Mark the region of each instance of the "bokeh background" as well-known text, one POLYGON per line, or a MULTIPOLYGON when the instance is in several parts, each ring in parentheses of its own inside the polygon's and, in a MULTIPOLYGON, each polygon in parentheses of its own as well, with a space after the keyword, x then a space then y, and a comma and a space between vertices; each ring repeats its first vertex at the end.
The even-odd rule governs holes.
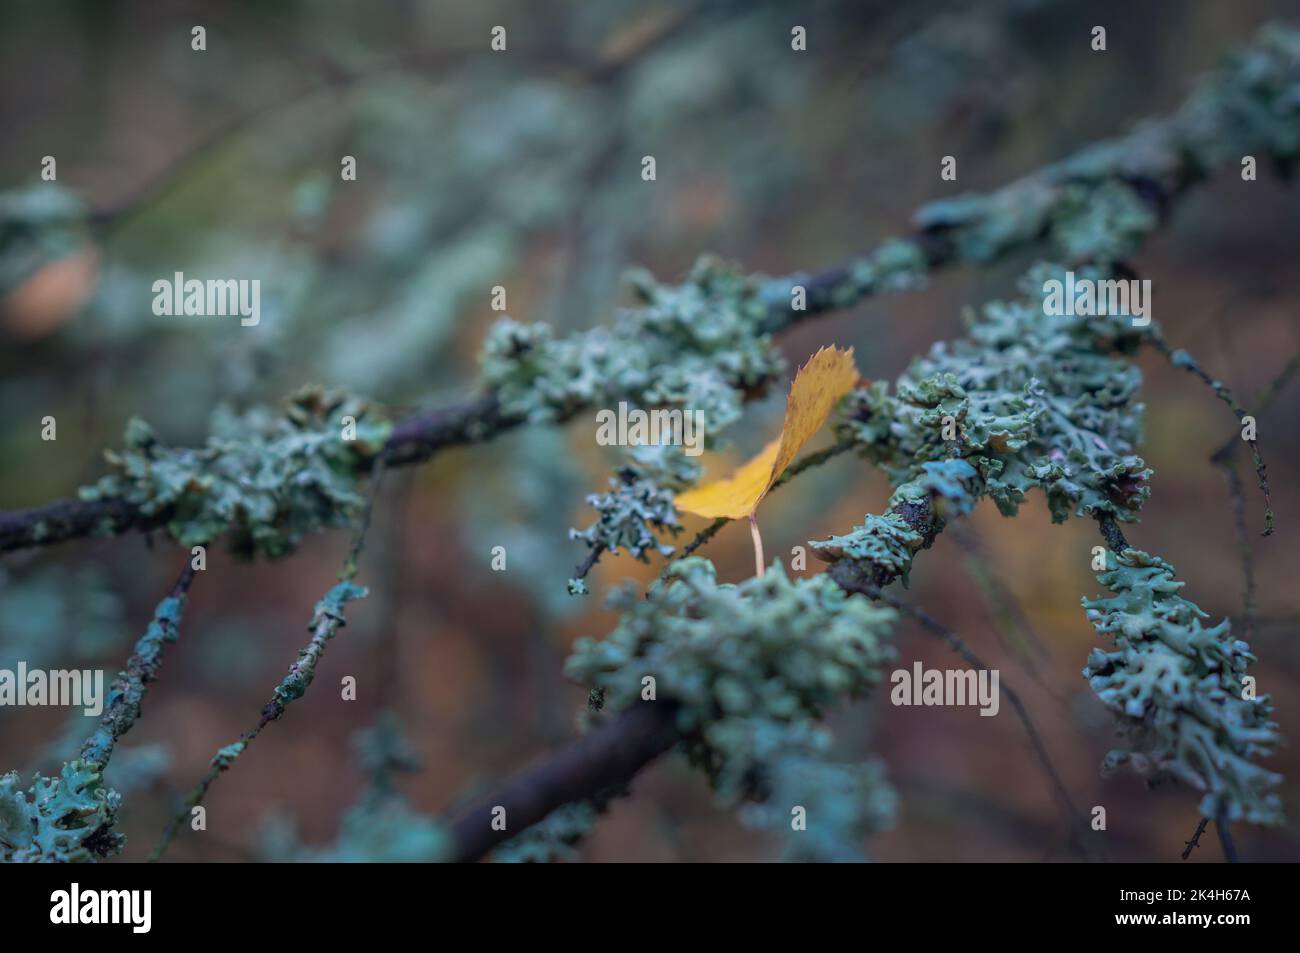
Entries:
MULTIPOLYGON (((133 413, 174 443, 202 443, 213 406, 273 403, 305 382, 342 386, 382 401, 395 416, 462 396, 472 388, 493 285, 507 287, 510 315, 576 331, 606 320, 627 298, 619 276, 632 264, 678 280, 704 251, 774 274, 825 266, 909 228, 912 211, 931 199, 994 187, 1180 103, 1196 78, 1270 19, 1300 17, 1297 2, 1074 3, 1028 0, 807 3, 551 2, 19 2, 0 8, 0 182, 7 215, 58 216, 65 202, 95 209, 93 229, 46 228, 0 262, 0 508, 37 505, 93 481, 133 413), (262 324, 154 317, 150 283, 173 273, 262 279, 262 324), (60 192, 36 191, 42 156, 56 156, 60 192), (487 53, 493 25, 508 27, 508 53, 487 53), (807 26, 809 51, 790 52, 791 25, 807 26), (941 156, 958 157, 958 182, 939 180, 941 156), (38 420, 57 416, 58 442, 40 441, 38 420), (640 181, 640 156, 656 155, 658 181, 640 181), (339 181, 343 154, 357 157, 358 181, 339 181), (1094 24, 1108 27, 1108 51, 1089 49, 1094 24), (190 51, 193 25, 207 27, 207 52, 190 51)), ((559 673, 570 642, 611 627, 600 594, 622 579, 650 580, 659 566, 605 558, 585 599, 567 596, 564 582, 586 552, 566 534, 592 520, 583 496, 601 489, 616 458, 585 419, 565 428, 525 430, 389 475, 360 574, 373 591, 328 650, 315 687, 212 788, 206 834, 181 833, 172 859, 229 861, 271 857, 270 842, 328 846, 367 779, 349 739, 391 709, 423 767, 399 781, 413 808, 434 813, 569 739, 586 694, 559 673), (348 673, 359 678, 359 700, 342 703, 335 685, 348 673), (490 571, 491 546, 507 547, 508 571, 490 571)), ((1077 804, 1107 807, 1106 849, 1114 860, 1176 860, 1197 819, 1193 792, 1098 774, 1113 724, 1079 674, 1095 636, 1078 603, 1100 590, 1087 565, 1097 530, 1088 520, 1054 527, 1038 499, 1009 521, 987 506, 918 561, 908 597, 954 628, 1023 695, 1077 804)), ((129 860, 143 858, 176 798, 200 777, 214 751, 248 728, 302 643, 311 606, 333 580, 348 543, 341 533, 314 537, 292 559, 246 564, 215 548, 141 719, 115 757, 129 860)), ((1154 282, 1156 319, 1248 404, 1300 346, 1300 192, 1264 168, 1255 184, 1228 173, 1191 194, 1134 262, 1154 282)), ((994 719, 967 709, 892 708, 883 693, 834 717, 844 754, 881 753, 902 798, 897 828, 872 846, 880 860, 1071 860, 1064 823, 1009 705, 994 719)), ((8 556, 0 565, 0 666, 119 668, 183 560, 167 539, 133 535, 8 556)), ((1240 620, 1243 584, 1224 479, 1207 457, 1236 430, 1228 411, 1190 377, 1146 353, 1146 462, 1156 470, 1153 495, 1129 540, 1170 559, 1203 609, 1240 620)), ((1258 568, 1257 674, 1291 743, 1270 764, 1287 775, 1288 827, 1234 830, 1245 859, 1298 860, 1300 609, 1294 578, 1300 555, 1299 383, 1291 382, 1259 422, 1280 530, 1261 539, 1262 502, 1245 467, 1246 515, 1258 568)), ((781 847, 713 806, 704 781, 670 757, 645 772, 581 850, 586 860, 771 860, 781 847)), ((959 334, 961 308, 1009 294, 1028 254, 990 268, 945 270, 923 292, 887 297, 801 325, 779 342, 793 363, 829 342, 854 346, 864 376, 892 378, 933 341, 959 334)), ((866 464, 841 457, 772 497, 763 510, 769 554, 849 527, 882 508, 890 490, 866 464)), ((0 711, 0 769, 52 771, 87 726, 60 709, 0 711)), ((706 549, 726 580, 753 572, 748 530, 732 525, 706 549)), ((775 433, 784 403, 780 387, 735 429, 734 460, 775 433)), ((901 664, 952 665, 939 641, 907 623, 897 633, 901 664)), ((1220 858, 1210 835, 1192 862, 1220 858)))

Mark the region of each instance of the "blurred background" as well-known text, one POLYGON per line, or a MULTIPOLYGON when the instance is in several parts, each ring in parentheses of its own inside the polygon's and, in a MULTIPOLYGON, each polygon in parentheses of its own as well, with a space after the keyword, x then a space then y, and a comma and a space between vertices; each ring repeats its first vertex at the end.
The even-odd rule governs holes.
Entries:
MULTIPOLYGON (((994 187, 1179 104, 1198 77, 1270 19, 1300 17, 1298 2, 1065 3, 1045 0, 777 3, 600 2, 18 2, 0 6, 0 220, 30 224, 0 233, 0 509, 38 505, 94 481, 132 414, 146 418, 169 443, 201 444, 213 407, 274 403, 305 382, 345 387, 385 403, 394 417, 465 395, 473 386, 494 284, 507 287, 510 316, 575 332, 603 321, 629 300, 620 275, 635 264, 675 282, 706 251, 773 275, 826 266, 910 228, 911 212, 931 199, 994 187), (174 273, 261 279, 261 325, 153 316, 151 282, 174 273), (507 27, 508 52, 488 52, 491 27, 507 27), (939 180, 941 156, 958 157, 958 182, 939 180), (57 158, 57 184, 40 187, 43 156, 57 158), (40 441, 38 420, 57 416, 58 442, 40 441), (791 53, 792 25, 808 28, 808 52, 791 53), (1107 26, 1108 51, 1090 50, 1091 26, 1107 26), (357 181, 340 181, 340 156, 356 156, 357 181), (191 51, 192 26, 207 28, 207 52, 191 51), (645 154, 657 157, 657 182, 640 179, 645 154), (66 226, 81 206, 92 210, 91 227, 66 226)), ((590 420, 559 429, 529 428, 388 476, 359 576, 373 591, 328 650, 316 686, 212 788, 206 834, 181 831, 171 859, 253 860, 329 847, 369 777, 348 739, 391 709, 421 767, 397 782, 415 811, 436 812, 569 739, 586 694, 560 675, 570 642, 611 628, 600 596, 623 578, 647 582, 660 568, 622 557, 598 564, 586 599, 564 591, 585 549, 566 535, 594 518, 583 496, 603 489, 617 450, 595 446, 590 420), (355 675, 359 699, 342 703, 334 686, 355 675), (490 570, 494 545, 508 550, 507 572, 490 570)), ((951 626, 1024 697, 1077 804, 1106 806, 1112 859, 1176 861, 1198 820, 1193 792, 1098 773, 1113 723, 1079 675, 1095 636, 1078 602, 1100 591, 1087 563, 1097 532, 1089 520, 1053 527, 1039 497, 1012 522, 987 505, 917 562, 908 598, 951 626)), ((141 859, 214 752, 250 726, 304 639, 312 605, 333 581, 348 544, 344 533, 315 536, 291 559, 247 564, 214 547, 193 591, 183 629, 108 775, 125 795, 126 859, 141 859)), ((1300 245, 1300 194, 1263 166, 1255 184, 1228 173, 1191 193, 1134 264, 1159 289, 1155 313, 1168 335, 1250 404, 1300 346, 1295 251, 1300 245)), ((994 719, 970 709, 891 708, 884 693, 833 718, 845 757, 879 751, 901 796, 898 825, 871 848, 881 861, 1071 860, 1062 817, 1009 705, 994 719)), ((184 560, 176 546, 136 534, 7 556, 0 565, 0 666, 119 668, 184 560)), ((1155 470, 1153 495, 1129 541, 1174 562, 1191 598, 1212 614, 1241 620, 1243 583, 1224 478, 1207 457, 1237 429, 1210 392, 1151 353, 1139 358, 1148 375, 1145 459, 1155 470)), ((1241 470, 1259 582, 1255 672, 1288 739, 1269 767, 1286 774, 1287 828, 1235 828, 1243 859, 1300 860, 1297 564, 1300 556, 1300 384, 1292 381, 1258 422, 1280 529, 1261 539, 1262 503, 1248 467, 1241 470)), ((580 851, 585 860, 752 860, 778 857, 781 845, 714 807, 705 782, 670 757, 644 772, 580 851)), ((1009 295, 1028 253, 989 269, 948 269, 920 293, 885 297, 799 326, 779 343, 794 364, 825 343, 854 346, 863 376, 892 379, 933 341, 960 334, 962 307, 1009 295)), ((769 554, 848 528, 884 506, 890 488, 866 463, 840 457, 772 497, 762 513, 769 554)), ((6 709, 0 716, 0 769, 53 772, 91 722, 58 709, 6 709)), ((736 461, 776 432, 785 400, 780 386, 733 430, 736 461)), ((753 572, 749 532, 732 525, 705 550, 729 581, 753 572)), ((933 637, 906 623, 898 631, 900 665, 950 666, 952 655, 933 637)), ((1220 859, 1210 834, 1193 862, 1220 859)))

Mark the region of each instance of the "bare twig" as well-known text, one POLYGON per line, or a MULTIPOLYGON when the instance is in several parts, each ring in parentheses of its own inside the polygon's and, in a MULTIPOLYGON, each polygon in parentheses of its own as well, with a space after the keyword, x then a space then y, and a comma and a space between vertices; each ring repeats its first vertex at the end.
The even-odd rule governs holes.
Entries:
POLYGON ((591 547, 587 556, 575 569, 575 579, 584 580, 606 550, 605 543, 595 543, 591 547))
MULTIPOLYGON (((1154 346, 1168 359, 1172 366, 1186 371, 1199 379, 1222 401, 1228 406, 1240 422, 1249 414, 1241 407, 1226 385, 1208 375, 1186 351, 1173 349, 1160 335, 1150 338, 1154 346)), ((1255 438, 1244 438, 1251 449, 1252 458, 1260 489, 1263 493, 1265 505, 1265 529, 1261 535, 1267 536, 1273 533, 1275 525, 1266 468, 1255 438)))
POLYGON ((1191 839, 1185 842, 1185 848, 1181 856, 1184 861, 1188 860, 1193 850, 1199 847, 1199 841, 1209 822, 1208 818, 1202 817, 1191 839))
MULTIPOLYGON (((1256 586, 1253 551, 1246 528, 1244 499, 1242 483, 1237 471, 1237 457, 1242 441, 1238 435, 1232 435, 1211 455, 1211 462, 1221 470, 1228 489, 1243 576, 1243 628, 1247 642, 1253 639, 1257 615, 1256 586)), ((1256 414, 1261 415, 1268 409, 1300 366, 1300 349, 1296 349, 1276 377, 1256 395, 1256 414)))
MULTIPOLYGON (((1054 766, 1047 748, 1025 704, 1018 694, 1002 680, 999 684, 1000 690, 1012 705, 1028 736, 1031 747, 1053 791, 1066 815, 1073 840, 1083 856, 1088 856, 1087 841, 1080 835, 1088 829, 1087 823, 1076 807, 1068 790, 1054 766)), ((950 629, 922 610, 878 589, 873 596, 914 619, 930 632, 940 637, 955 652, 974 668, 988 670, 989 666, 950 629)))

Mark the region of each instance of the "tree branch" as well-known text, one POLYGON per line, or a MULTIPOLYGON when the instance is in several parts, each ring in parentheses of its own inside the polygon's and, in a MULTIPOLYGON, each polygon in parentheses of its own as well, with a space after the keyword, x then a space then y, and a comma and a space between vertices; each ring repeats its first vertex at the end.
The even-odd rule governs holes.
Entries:
MULTIPOLYGON (((913 232, 820 272, 795 274, 769 282, 764 297, 773 303, 761 330, 774 332, 832 310, 852 307, 874 293, 901 288, 890 281, 891 269, 910 257, 930 269, 964 261, 984 264, 1040 241, 1050 229, 1053 213, 1071 200, 1070 191, 1074 185, 1094 186, 1110 177, 1125 183, 1162 215, 1167 215, 1173 201, 1209 172, 1197 147, 1217 123, 1224 127, 1224 136, 1237 129, 1234 97, 1242 80, 1230 70, 1217 77, 1223 101, 1207 111, 1199 100, 1189 122, 1181 112, 1141 125, 1126 138, 1103 144, 1112 152, 1128 156, 1122 168, 1097 162, 1095 146, 1013 182, 986 196, 965 196, 960 212, 933 206, 918 211, 913 232), (1006 208, 1034 208, 1038 226, 1007 230, 994 227, 1006 208), (790 290, 800 284, 806 291, 806 307, 795 311, 790 290)), ((101 533, 114 535, 133 530, 149 530, 165 523, 168 514, 144 514, 123 501, 59 501, 29 509, 0 513, 0 553, 101 533)), ((398 465, 421 462, 448 446, 484 441, 524 421, 503 414, 495 398, 486 394, 400 422, 391 442, 389 462, 398 465)), ((678 22, 666 25, 659 40, 667 42, 682 25, 678 22)), ((1268 149, 1268 143, 1244 142, 1245 146, 1268 149)), ((589 408, 574 407, 568 418, 589 408)))
POLYGON ((676 705, 668 700, 642 703, 620 713, 611 721, 575 741, 533 769, 528 770, 454 814, 449 824, 455 843, 452 859, 457 862, 475 862, 501 843, 525 831, 562 806, 589 797, 602 790, 627 784, 637 773, 680 740, 675 724, 676 705), (506 830, 493 829, 494 808, 505 808, 506 830))

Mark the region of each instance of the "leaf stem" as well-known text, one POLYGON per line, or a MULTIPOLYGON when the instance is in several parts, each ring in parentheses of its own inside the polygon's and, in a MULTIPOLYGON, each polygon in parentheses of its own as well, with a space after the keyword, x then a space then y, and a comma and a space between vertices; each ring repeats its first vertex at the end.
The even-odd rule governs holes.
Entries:
POLYGON ((765 565, 762 542, 760 533, 755 517, 752 513, 748 518, 755 552, 756 568, 756 576, 760 578, 764 575, 765 565))

